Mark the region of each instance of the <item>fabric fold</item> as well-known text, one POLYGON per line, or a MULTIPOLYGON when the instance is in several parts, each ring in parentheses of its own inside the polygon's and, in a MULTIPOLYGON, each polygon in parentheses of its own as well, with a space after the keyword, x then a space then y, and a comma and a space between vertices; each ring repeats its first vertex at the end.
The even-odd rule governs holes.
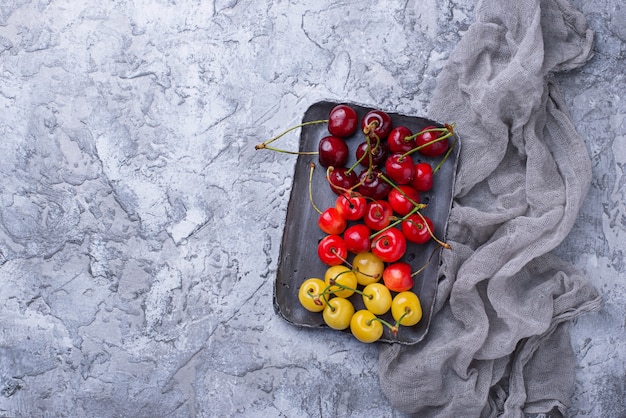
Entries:
POLYGON ((573 389, 575 358, 571 348, 567 320, 600 307, 601 299, 586 277, 550 253, 570 232, 591 182, 591 162, 584 142, 576 132, 553 74, 579 67, 592 57, 593 34, 582 15, 563 0, 482 0, 476 7, 476 20, 462 38, 440 74, 429 112, 431 118, 456 123, 461 142, 453 205, 446 238, 453 248, 443 252, 435 311, 427 338, 416 346, 381 345, 379 362, 381 387, 396 408, 423 416, 522 416, 526 413, 566 412, 573 389))

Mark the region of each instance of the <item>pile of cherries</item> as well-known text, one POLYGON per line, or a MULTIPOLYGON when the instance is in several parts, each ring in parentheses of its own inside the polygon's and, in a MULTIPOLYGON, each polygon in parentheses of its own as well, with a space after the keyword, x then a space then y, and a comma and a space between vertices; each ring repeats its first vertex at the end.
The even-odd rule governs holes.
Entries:
MULTIPOLYGON (((318 243, 317 256, 327 267, 323 278, 313 277, 305 279, 299 288, 298 298, 302 306, 309 311, 322 313, 324 321, 329 327, 339 330, 350 330, 359 341, 370 343, 380 339, 385 325, 396 335, 400 326, 413 326, 422 319, 422 310, 419 298, 413 291, 414 277, 427 266, 422 266, 416 271, 403 258, 410 243, 421 245, 435 239, 437 248, 450 246, 436 238, 433 223, 422 211, 426 206, 419 196, 433 187, 433 176, 445 161, 453 148, 448 139, 454 135, 452 126, 426 126, 415 134, 407 126, 393 126, 391 117, 382 110, 370 110, 360 120, 355 110, 350 105, 338 104, 331 109, 327 120, 309 123, 327 123, 328 134, 320 140, 317 152, 319 164, 326 169, 327 184, 336 196, 334 204, 322 211, 315 204, 310 193, 312 205, 319 214, 317 225, 326 234, 318 243), (355 149, 355 162, 348 167, 350 155, 347 138, 352 138, 359 128, 362 133, 362 141, 355 149), (364 308, 357 310, 349 298, 356 294, 362 296, 364 308), (413 159, 417 154, 439 162, 435 168, 428 162, 413 159), (390 312, 394 322, 389 322, 382 318, 390 312)), ((278 150, 267 145, 280 136, 255 147, 278 150)), ((311 179, 316 164, 311 164, 311 179)))

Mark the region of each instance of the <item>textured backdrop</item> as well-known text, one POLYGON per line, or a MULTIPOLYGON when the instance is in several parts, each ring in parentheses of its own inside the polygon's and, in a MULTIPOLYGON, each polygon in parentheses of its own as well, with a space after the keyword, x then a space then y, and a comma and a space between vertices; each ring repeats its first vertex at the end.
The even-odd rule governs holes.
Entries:
MULTIPOLYGON (((275 315, 272 305, 272 290, 295 159, 281 154, 254 151, 254 145, 299 122, 308 106, 321 99, 350 101, 410 115, 424 115, 441 66, 473 19, 474 0, 367 1, 137 0, 104 2, 41 0, 10 0, 0 5, 0 416, 140 417, 157 416, 399 416, 381 393, 377 376, 377 350, 340 333, 297 329, 275 315)), ((617 0, 575 0, 596 34, 596 55, 583 69, 559 77, 578 132, 585 138, 593 163, 593 184, 578 221, 558 253, 585 271, 605 298, 604 309, 575 321, 572 340, 579 364, 571 416, 620 417, 626 410, 626 291, 623 278, 626 271, 626 105, 625 100, 626 8, 617 0)), ((284 137, 282 146, 297 148, 298 135, 284 137)))

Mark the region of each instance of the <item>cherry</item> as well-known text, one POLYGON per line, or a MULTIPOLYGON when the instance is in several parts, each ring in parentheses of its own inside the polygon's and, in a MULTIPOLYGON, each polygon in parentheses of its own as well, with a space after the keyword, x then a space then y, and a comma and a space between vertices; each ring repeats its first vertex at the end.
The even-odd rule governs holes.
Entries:
POLYGON ((420 153, 427 156, 434 157, 442 155, 448 148, 448 140, 444 139, 439 141, 436 140, 445 134, 445 132, 441 131, 435 126, 428 126, 421 130, 426 132, 419 133, 415 139, 417 147, 421 147, 419 150, 420 153), (430 131, 435 130, 437 131, 430 131))
POLYGON ((353 293, 357 286, 357 279, 355 273, 349 268, 343 265, 335 265, 328 268, 325 273, 324 280, 327 286, 327 293, 331 293, 338 297, 349 298, 353 293))
POLYGON ((401 229, 407 240, 417 244, 424 244, 430 240, 434 233, 434 226, 432 221, 427 217, 423 215, 415 213, 407 217, 401 224, 401 229))
POLYGON ((385 262, 390 263, 396 262, 405 254, 407 246, 406 239, 400 230, 394 227, 392 227, 377 235, 372 240, 372 247, 371 252, 385 262))
POLYGON ((386 112, 379 110, 371 110, 366 113, 361 122, 361 127, 364 133, 372 138, 378 137, 381 141, 387 138, 392 128, 392 121, 390 116, 386 112))
POLYGON ((425 192, 430 190, 433 186, 433 169, 430 163, 424 162, 419 162, 415 164, 415 175, 413 179, 410 184, 417 190, 421 192, 425 192))
POLYGON ((350 330, 356 339, 364 343, 372 343, 380 339, 383 333, 383 325, 373 313, 366 309, 362 309, 355 312, 352 316, 350 323, 350 330))
POLYGON ((377 200, 368 203, 366 212, 363 218, 364 223, 373 230, 379 231, 388 226, 391 222, 393 214, 393 210, 389 202, 385 200, 377 200))
POLYGON ((359 192, 345 192, 337 197, 335 203, 335 207, 342 217, 349 221, 355 221, 361 219, 367 210, 367 201, 359 192))
POLYGON ((411 150, 416 147, 416 143, 412 133, 410 129, 405 126, 398 126, 393 128, 387 138, 387 144, 390 152, 395 153, 401 153, 403 154, 411 150))
POLYGON ((350 322, 354 314, 355 310, 353 304, 347 299, 340 297, 336 297, 329 300, 323 311, 323 318, 326 324, 331 328, 338 330, 346 329, 350 326, 350 322))
POLYGON ((417 295, 410 291, 404 291, 397 294, 392 301, 391 309, 394 320, 396 320, 399 325, 406 326, 412 326, 417 324, 422 318, 422 311, 421 304, 417 295))
POLYGON ((346 229, 343 235, 344 242, 348 251, 354 254, 358 254, 370 251, 371 243, 370 237, 371 231, 367 225, 360 223, 351 226, 346 229))
POLYGON ((351 136, 356 130, 358 126, 358 116, 355 110, 350 106, 343 104, 339 104, 332 108, 329 114, 328 125, 328 131, 334 136, 345 138, 351 136))
POLYGON ((320 296, 326 287, 326 283, 322 280, 318 278, 309 278, 303 282, 299 289, 298 294, 299 301, 304 308, 312 312, 321 312, 326 305, 326 299, 320 296))
POLYGON ((349 150, 348 146, 344 140, 338 137, 332 136, 326 136, 320 140, 318 147, 319 154, 318 156, 320 164, 326 168, 330 166, 336 167, 345 165, 349 156, 349 150))
POLYGON ((383 283, 388 289, 394 292, 400 292, 412 289, 414 285, 414 280, 411 271, 411 266, 405 262, 396 262, 386 267, 383 273, 383 283))
POLYGON ((388 195, 387 200, 390 204, 394 212, 401 216, 404 216, 410 213, 415 208, 415 204, 420 204, 420 195, 416 189, 408 185, 401 185, 396 188, 393 188, 388 195))
POLYGON ((331 188, 337 195, 341 195, 348 190, 354 187, 359 181, 357 174, 345 167, 333 167, 333 169, 329 170, 328 179, 331 188))
POLYGON ((329 207, 321 213, 318 219, 318 225, 321 230, 327 234, 332 235, 337 235, 343 233, 347 226, 347 221, 335 207, 329 207))
POLYGON ((342 237, 338 235, 326 235, 318 244, 318 258, 325 264, 332 266, 341 264, 346 260, 347 254, 347 249, 342 237))
POLYGON ((355 255, 352 263, 353 269, 356 275, 358 284, 365 286, 371 283, 377 282, 381 279, 384 268, 384 262, 371 252, 366 252, 355 255))
POLYGON ((382 172, 378 169, 369 170, 365 168, 359 175, 359 181, 360 185, 358 190, 363 196, 378 200, 386 198, 392 188, 392 186, 381 178, 382 172))
POLYGON ((371 147, 368 141, 364 141, 357 146, 355 153, 357 160, 359 164, 365 167, 370 167, 370 162, 372 166, 383 166, 388 154, 388 147, 382 142, 375 144, 373 143, 376 141, 372 141, 371 147), (370 154, 371 156, 371 162, 370 159, 370 154))
POLYGON ((364 304, 367 310, 377 315, 382 315, 388 312, 391 306, 392 298, 389 288, 382 283, 375 282, 368 285, 363 289, 362 296, 364 304))
POLYGON ((404 155, 399 153, 395 153, 388 157, 385 164, 385 168, 388 176, 395 182, 398 184, 407 184, 411 182, 415 175, 415 168, 414 163, 410 155, 404 155))

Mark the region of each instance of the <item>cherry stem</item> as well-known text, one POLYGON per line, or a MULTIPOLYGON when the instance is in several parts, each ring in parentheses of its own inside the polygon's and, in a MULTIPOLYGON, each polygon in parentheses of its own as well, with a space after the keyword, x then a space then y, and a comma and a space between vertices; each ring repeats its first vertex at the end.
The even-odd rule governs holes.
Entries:
POLYGON ((375 317, 365 322, 369 327, 373 321, 377 321, 384 325, 388 327, 394 336, 397 335, 398 331, 398 324, 392 325, 390 323, 379 317, 375 317))
POLYGON ((455 139, 452 144, 449 148, 444 156, 433 170, 433 175, 438 171, 449 156, 454 148, 455 148, 458 141, 458 137, 455 137, 455 139))
MULTIPOLYGON (((275 137, 271 139, 256 145, 255 148, 256 150, 263 149, 267 149, 281 152, 292 153, 296 152, 286 151, 280 150, 269 147, 267 145, 279 139, 283 136, 292 131, 299 128, 314 124, 324 123, 328 123, 328 119, 324 120, 317 120, 305 122, 292 127, 275 137)), ((305 154, 310 154, 309 152, 305 154)), ((317 154, 316 152, 313 154, 317 154)))
POLYGON ((312 183, 313 173, 315 168, 315 164, 312 162, 310 163, 309 184, 308 183, 309 187, 308 186, 309 192, 309 199, 312 206, 320 215, 322 214, 321 210, 315 205, 313 197, 312 188, 312 183))
POLYGON ((444 242, 440 240, 436 237, 428 224, 428 223, 422 214, 418 212, 416 212, 420 217, 422 220, 423 224, 427 229, 429 233, 433 240, 446 249, 451 249, 451 246, 447 243, 444 242))
POLYGON ((415 276, 420 273, 431 263, 432 259, 435 254, 437 250, 441 248, 441 246, 438 246, 434 248, 425 264, 417 270, 411 274, 412 277, 415 276))
POLYGON ((439 137, 434 140, 421 145, 414 148, 408 151, 401 156, 404 157, 408 156, 432 144, 445 140, 454 135, 454 124, 445 124, 445 128, 436 128, 423 130, 411 136, 405 138, 414 138, 424 133, 429 132, 445 132, 445 134, 439 137))
POLYGON ((411 309, 409 307, 405 307, 405 310, 403 314, 398 319, 395 324, 396 332, 397 334, 397 330, 401 324, 401 322, 404 318, 405 317, 411 313, 411 309))

